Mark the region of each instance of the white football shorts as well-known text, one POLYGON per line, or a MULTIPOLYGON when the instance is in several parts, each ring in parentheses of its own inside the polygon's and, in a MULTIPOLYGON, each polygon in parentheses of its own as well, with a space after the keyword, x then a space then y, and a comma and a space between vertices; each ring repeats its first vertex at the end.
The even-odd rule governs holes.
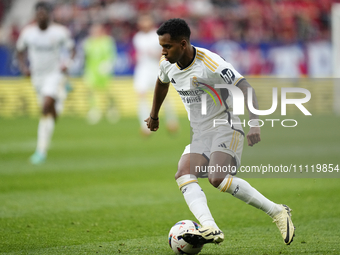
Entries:
POLYGON ((54 73, 50 73, 46 75, 42 75, 32 76, 32 82, 35 89, 37 93, 37 97, 39 105, 42 106, 44 99, 46 96, 54 98, 56 102, 56 105, 55 105, 57 113, 61 112, 63 108, 63 103, 67 96, 67 92, 65 86, 66 82, 66 78, 64 74, 56 72, 54 73))
POLYGON ((190 144, 186 146, 186 147, 182 155, 190 153, 195 153, 200 154, 210 159, 211 154, 216 151, 224 152, 230 155, 235 159, 236 163, 236 167, 239 168, 241 164, 241 159, 243 147, 244 138, 244 134, 240 131, 235 130, 230 127, 230 125, 218 125, 207 130, 201 131, 194 131, 194 133, 190 144))

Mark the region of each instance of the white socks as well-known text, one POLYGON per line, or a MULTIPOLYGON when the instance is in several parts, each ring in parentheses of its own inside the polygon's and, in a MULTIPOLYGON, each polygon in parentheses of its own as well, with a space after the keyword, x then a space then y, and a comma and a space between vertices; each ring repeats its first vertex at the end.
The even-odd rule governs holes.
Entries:
MULTIPOLYGON (((246 181, 235 176, 227 175, 221 183, 218 188, 222 192, 226 192, 231 194, 237 198, 263 211, 272 217, 276 215, 281 212, 282 208, 277 204, 269 200, 260 193, 254 188, 246 181)), ((219 229, 214 220, 208 207, 206 197, 203 191, 199 185, 196 176, 188 174, 182 176, 176 180, 179 187, 182 192, 186 202, 190 210, 202 226, 212 226, 219 229)))
POLYGON ((45 156, 47 153, 48 148, 54 131, 55 122, 54 118, 50 115, 46 115, 48 116, 42 116, 40 119, 38 127, 38 132, 37 151, 40 153, 45 156))
POLYGON ((272 217, 279 213, 283 209, 279 205, 269 200, 260 193, 254 188, 246 181, 235 176, 227 175, 218 187, 221 192, 226 192, 231 194, 235 197, 265 212, 272 217))
POLYGON ((199 185, 196 176, 188 174, 182 176, 176 180, 177 183, 184 196, 185 200, 191 211, 202 226, 212 226, 219 229, 214 220, 208 207, 206 197, 203 191, 199 185))

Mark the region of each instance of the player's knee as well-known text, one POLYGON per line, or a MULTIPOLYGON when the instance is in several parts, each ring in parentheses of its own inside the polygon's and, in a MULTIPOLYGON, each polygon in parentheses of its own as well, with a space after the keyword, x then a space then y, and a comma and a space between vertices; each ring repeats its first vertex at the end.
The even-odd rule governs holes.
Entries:
POLYGON ((181 176, 179 172, 177 171, 175 175, 175 180, 176 180, 181 176))
POLYGON ((187 174, 190 174, 190 161, 188 157, 181 157, 181 158, 178 163, 178 166, 177 171, 175 175, 175 178, 176 180, 180 177, 187 174))
POLYGON ((209 182, 216 188, 218 187, 223 180, 223 178, 211 177, 213 176, 209 177, 209 182))
POLYGON ((43 115, 53 114, 55 113, 55 109, 54 100, 51 98, 46 98, 45 102, 44 103, 42 111, 43 115))
POLYGON ((44 105, 42 110, 42 114, 45 115, 47 115, 51 113, 51 110, 49 106, 48 105, 44 105))
POLYGON ((189 172, 184 168, 179 165, 178 168, 178 169, 175 175, 175 180, 176 180, 182 176, 188 174, 189 172))

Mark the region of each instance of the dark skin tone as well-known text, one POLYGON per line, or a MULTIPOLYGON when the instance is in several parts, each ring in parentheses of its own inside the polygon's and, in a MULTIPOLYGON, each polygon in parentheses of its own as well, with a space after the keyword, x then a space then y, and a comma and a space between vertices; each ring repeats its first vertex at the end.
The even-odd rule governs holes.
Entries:
MULTIPOLYGON (((178 165, 178 170, 175 176, 176 179, 186 174, 195 174, 195 166, 215 166, 217 165, 222 166, 236 166, 235 159, 227 153, 216 151, 211 154, 209 162, 202 154, 191 153, 182 155, 178 165), (195 161, 195 164, 190 163, 195 161)), ((173 40, 169 34, 166 34, 159 36, 159 42, 162 47, 162 55, 172 64, 176 63, 181 67, 188 66, 194 57, 194 50, 188 39, 184 38, 177 40, 173 40)), ((169 83, 163 83, 158 79, 156 83, 154 94, 152 110, 151 109, 150 117, 145 120, 148 127, 151 131, 157 131, 159 128, 158 114, 162 104, 167 94, 169 86, 169 83)), ((249 147, 261 141, 260 134, 260 127, 251 127, 246 137, 249 147)), ((237 85, 242 91, 245 97, 245 104, 249 113, 249 119, 258 119, 258 116, 250 112, 249 111, 247 103, 248 88, 253 89, 249 83, 244 79, 237 84, 237 85)), ((216 172, 210 173, 208 177, 210 182, 214 187, 218 187, 228 173, 228 172, 216 172)), ((253 91, 253 104, 254 108, 258 109, 258 104, 255 92, 253 91)))
MULTIPOLYGON (((39 8, 36 10, 35 19, 37 24, 39 28, 43 31, 45 31, 49 26, 51 22, 51 13, 47 10, 44 8, 39 8)), ((57 115, 55 107, 55 99, 51 97, 47 96, 44 99, 42 110, 42 115, 44 116, 51 115, 55 120, 57 117, 57 115)), ((27 53, 25 49, 24 51, 18 52, 17 56, 19 64, 19 68, 22 74, 28 77, 31 75, 26 59, 27 59, 27 53)), ((67 67, 62 65, 61 70, 63 72, 67 72, 67 67)), ((71 54, 72 59, 75 55, 75 49, 73 49, 71 54)))

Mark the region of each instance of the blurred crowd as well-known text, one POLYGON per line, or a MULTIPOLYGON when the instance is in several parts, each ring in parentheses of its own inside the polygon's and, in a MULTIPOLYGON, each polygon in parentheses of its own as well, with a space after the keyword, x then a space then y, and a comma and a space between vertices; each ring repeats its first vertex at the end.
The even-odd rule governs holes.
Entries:
POLYGON ((10 7, 11 5, 13 0, 1 0, 0 3, 0 25, 1 23, 1 22, 6 13, 10 7))
MULTIPOLYGON (((168 19, 176 17, 183 18, 188 22, 192 32, 192 41, 194 45, 204 47, 218 53, 242 73, 252 75, 275 75, 281 77, 298 77, 302 75, 308 75, 312 77, 324 77, 332 74, 331 16, 332 4, 340 0, 170 0, 46 0, 54 5, 54 20, 68 27, 79 47, 89 33, 89 29, 94 22, 103 24, 108 34, 114 37, 118 47, 118 57, 120 65, 115 68, 116 75, 127 75, 132 74, 135 62, 132 44, 132 39, 138 30, 137 21, 140 14, 149 13, 154 17, 157 26, 168 19)), ((0 0, 0 22, 4 22, 6 12, 16 5, 22 9, 24 4, 38 0, 0 0)), ((0 36, 6 39, 6 46, 14 45, 24 24, 13 22, 6 36, 0 36)), ((16 21, 23 21, 22 15, 26 14, 32 20, 28 10, 17 14, 20 18, 12 18, 16 21)), ((77 75, 82 72, 81 65, 73 73, 77 75)))
MULTIPOLYGON (((333 0, 174 0, 170 1, 166 0, 49 0, 55 5, 55 20, 67 26, 72 32, 76 40, 81 40, 87 35, 90 24, 96 22, 104 23, 110 34, 119 42, 128 42, 136 32, 136 23, 138 15, 145 12, 152 13, 158 24, 170 18, 175 17, 186 18, 192 30, 192 39, 207 42, 211 42, 223 39, 228 39, 238 42, 254 43, 269 42, 283 42, 304 41, 330 37, 330 14, 333 0)), ((14 25, 12 29, 12 40, 16 39, 18 27, 14 25)), ((0 4, 6 7, 14 0, 2 0, 0 4)), ((0 19, 5 8, 1 8, 0 19)))

